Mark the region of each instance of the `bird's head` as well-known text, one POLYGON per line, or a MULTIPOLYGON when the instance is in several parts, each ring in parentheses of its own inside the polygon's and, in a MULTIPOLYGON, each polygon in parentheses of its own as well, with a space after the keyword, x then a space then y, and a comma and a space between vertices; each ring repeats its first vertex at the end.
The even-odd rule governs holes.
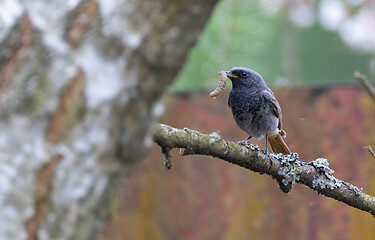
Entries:
POLYGON ((233 88, 240 87, 246 87, 244 86, 250 87, 261 86, 265 85, 265 83, 261 76, 258 73, 251 69, 243 67, 235 67, 230 70, 231 71, 226 71, 227 77, 232 81, 233 87, 233 88))

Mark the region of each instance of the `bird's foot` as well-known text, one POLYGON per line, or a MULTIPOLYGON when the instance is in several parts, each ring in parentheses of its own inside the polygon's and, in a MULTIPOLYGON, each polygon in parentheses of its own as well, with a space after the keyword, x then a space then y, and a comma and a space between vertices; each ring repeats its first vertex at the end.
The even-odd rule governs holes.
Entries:
POLYGON ((250 135, 249 137, 241 141, 236 142, 236 143, 244 146, 248 146, 247 147, 251 145, 250 141, 248 140, 252 137, 250 135))
POLYGON ((237 144, 248 147, 249 146, 251 145, 250 141, 246 139, 244 140, 235 142, 237 143, 237 144))
POLYGON ((268 149, 263 149, 261 150, 264 155, 268 155, 269 153, 268 149))

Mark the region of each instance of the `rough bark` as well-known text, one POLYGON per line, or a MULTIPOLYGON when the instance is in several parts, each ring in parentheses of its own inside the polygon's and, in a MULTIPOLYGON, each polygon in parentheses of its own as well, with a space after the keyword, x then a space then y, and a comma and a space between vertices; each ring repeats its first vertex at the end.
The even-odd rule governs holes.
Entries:
POLYGON ((291 191, 294 184, 299 183, 303 184, 323 195, 335 199, 348 205, 370 213, 375 217, 375 197, 366 194, 360 189, 347 182, 338 179, 333 176, 333 170, 329 168, 329 165, 326 159, 320 158, 310 162, 303 162, 298 160, 298 154, 294 153, 289 155, 275 154, 267 154, 256 146, 250 145, 246 147, 226 140, 221 138, 220 133, 216 132, 209 134, 204 134, 186 128, 182 129, 178 129, 162 124, 158 124, 154 126, 153 135, 153 139, 161 148, 166 160, 165 164, 167 168, 171 167, 171 159, 170 150, 174 148, 184 148, 182 155, 209 155, 262 174, 266 174, 277 180, 280 188, 283 192, 287 193, 291 191))
POLYGON ((136 0, 87 0, 59 1, 5 1, 0 4, 0 109, 0 189, 0 226, 0 239, 93 239, 107 214, 114 198, 118 195, 118 187, 129 165, 141 158, 144 151, 152 142, 149 136, 149 130, 154 118, 162 113, 163 105, 159 102, 163 93, 176 76, 214 7, 216 0, 202 1, 193 0, 183 1, 158 0, 154 1, 136 0))

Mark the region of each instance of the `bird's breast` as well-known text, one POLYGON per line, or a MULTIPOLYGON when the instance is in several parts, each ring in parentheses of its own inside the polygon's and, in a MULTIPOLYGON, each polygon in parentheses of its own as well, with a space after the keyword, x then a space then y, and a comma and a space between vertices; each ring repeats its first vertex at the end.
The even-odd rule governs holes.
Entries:
POLYGON ((253 93, 249 92, 246 93, 233 91, 235 92, 231 92, 229 97, 228 104, 232 111, 233 116, 237 124, 241 129, 252 137, 257 138, 261 138, 267 133, 276 132, 279 120, 271 110, 269 105, 265 101, 265 100, 260 93, 254 92, 253 93))

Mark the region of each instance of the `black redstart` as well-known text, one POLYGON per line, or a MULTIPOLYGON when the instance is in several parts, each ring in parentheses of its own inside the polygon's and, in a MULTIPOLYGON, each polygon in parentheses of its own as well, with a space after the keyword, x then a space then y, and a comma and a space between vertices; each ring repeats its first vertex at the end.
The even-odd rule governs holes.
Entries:
POLYGON ((291 152, 283 139, 286 135, 285 131, 282 128, 282 115, 280 106, 274 94, 266 84, 262 77, 256 72, 248 68, 242 67, 235 67, 225 73, 232 82, 232 89, 229 96, 228 104, 232 111, 233 116, 238 126, 250 136, 245 141, 251 138, 262 139, 260 138, 266 137, 266 153, 268 150, 267 138, 274 153, 290 154, 291 152))

